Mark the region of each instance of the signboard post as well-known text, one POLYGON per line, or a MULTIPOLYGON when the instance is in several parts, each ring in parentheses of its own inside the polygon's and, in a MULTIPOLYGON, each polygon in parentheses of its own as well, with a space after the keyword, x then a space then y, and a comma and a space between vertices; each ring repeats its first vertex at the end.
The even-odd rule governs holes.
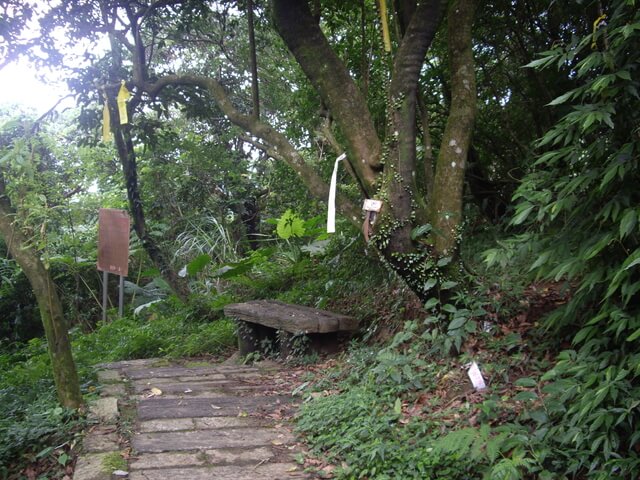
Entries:
POLYGON ((98 241, 98 259, 97 266, 98 270, 103 272, 103 321, 106 321, 106 315, 108 296, 108 274, 113 273, 119 275, 119 317, 123 315, 123 303, 124 278, 128 273, 129 240, 130 220, 126 211, 115 209, 99 209, 98 241))

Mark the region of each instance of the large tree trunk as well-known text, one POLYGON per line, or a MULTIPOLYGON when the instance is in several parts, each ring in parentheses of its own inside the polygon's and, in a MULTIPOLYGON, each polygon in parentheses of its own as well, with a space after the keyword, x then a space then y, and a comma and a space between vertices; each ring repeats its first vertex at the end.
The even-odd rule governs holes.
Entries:
POLYGON ((472 29, 475 7, 475 0, 454 0, 449 7, 448 18, 448 47, 451 76, 451 106, 437 161, 433 193, 430 198, 430 216, 435 238, 434 247, 436 255, 445 256, 455 254, 457 247, 457 240, 462 219, 462 198, 466 161, 471 140, 476 111, 476 85, 472 46, 472 29))
POLYGON ((386 256, 394 261, 399 269, 412 269, 412 264, 406 264, 402 255, 412 254, 416 248, 411 237, 411 232, 416 224, 426 223, 426 206, 417 186, 417 174, 416 143, 417 133, 416 124, 418 83, 425 56, 438 28, 441 16, 441 0, 431 0, 421 4, 413 10, 405 5, 404 13, 408 23, 394 62, 393 74, 389 94, 390 101, 389 112, 391 131, 387 133, 389 153, 385 165, 386 188, 383 192, 388 199, 388 207, 392 217, 385 222, 389 225, 389 239, 385 252, 386 256))
POLYGON ((7 197, 3 193, 2 185, 0 185, 0 233, 4 238, 10 253, 20 266, 29 281, 37 300, 46 336, 58 398, 63 406, 76 409, 81 406, 82 400, 76 368, 73 358, 67 328, 67 323, 64 316, 61 302, 50 274, 41 261, 37 251, 30 247, 28 240, 12 220, 14 215, 7 197))
MULTIPOLYGON (((399 3, 401 23, 389 89, 388 129, 384 143, 380 139, 367 103, 347 68, 331 47, 307 1, 297 0, 271 0, 272 12, 276 29, 328 109, 343 137, 349 165, 364 197, 383 199, 384 207, 376 226, 375 243, 391 264, 421 295, 425 277, 431 276, 426 257, 455 255, 457 230, 461 220, 464 167, 475 115, 475 85, 471 44, 471 27, 474 10, 473 0, 454 0, 449 10, 449 52, 452 74, 452 101, 443 144, 433 172, 433 189, 429 189, 428 205, 424 187, 418 184, 416 149, 419 81, 427 51, 438 28, 445 0, 403 0, 399 3), (412 238, 415 227, 432 223, 433 233, 425 238, 412 238)), ((137 41, 131 50, 134 54, 133 83, 153 98, 167 86, 195 85, 207 90, 230 121, 254 136, 248 141, 259 146, 272 157, 286 161, 300 176, 312 194, 320 198, 327 198, 328 186, 285 136, 263 119, 240 112, 220 82, 209 75, 181 74, 150 78, 146 75, 142 50, 137 41)), ((354 225, 361 222, 359 208, 339 193, 338 207, 354 225)), ((431 168, 424 175, 431 182, 431 168)), ((423 121, 423 128, 428 128, 427 122, 423 121)))

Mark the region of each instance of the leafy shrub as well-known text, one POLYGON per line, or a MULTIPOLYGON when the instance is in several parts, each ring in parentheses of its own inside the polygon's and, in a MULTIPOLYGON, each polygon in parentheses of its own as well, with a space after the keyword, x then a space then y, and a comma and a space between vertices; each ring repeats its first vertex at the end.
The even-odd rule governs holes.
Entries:
MULTIPOLYGON (((14 341, 25 341, 44 334, 36 301, 26 277, 15 261, 7 259, 0 259, 0 310, 3 315, 0 324, 0 339, 10 339, 14 341)), ((2 242, 0 238, 0 247, 2 242)))
POLYGON ((542 378, 550 383, 546 386, 545 415, 540 420, 536 434, 552 452, 547 460, 554 471, 582 478, 636 478, 640 468, 639 397, 640 305, 637 298, 640 287, 640 196, 638 188, 640 111, 637 107, 640 83, 640 12, 634 2, 616 0, 609 3, 606 15, 598 20, 589 34, 575 37, 569 44, 557 44, 528 66, 542 68, 553 66, 564 68, 575 81, 576 87, 552 101, 551 106, 560 106, 566 113, 537 144, 541 153, 533 169, 524 179, 515 196, 518 202, 512 224, 529 226, 532 233, 523 234, 513 242, 535 253, 536 259, 530 268, 538 277, 565 282, 573 288, 571 299, 547 318, 546 325, 554 334, 571 341, 573 347, 559 355, 556 365, 542 378))
MULTIPOLYGON (((54 257, 49 259, 49 268, 58 288, 68 320, 71 325, 81 325, 85 328, 92 327, 101 316, 101 305, 95 296, 100 290, 100 279, 94 262, 85 261, 77 262, 71 257, 54 257)), ((0 309, 3 313, 2 323, 0 323, 0 338, 8 338, 14 341, 26 341, 40 336, 44 333, 36 300, 32 292, 31 284, 21 270, 13 260, 0 259, 0 309)))
POLYGON ((35 402, 25 405, 20 395, 15 395, 11 389, 0 390, 0 400, 2 407, 0 422, 0 475, 3 471, 8 472, 11 464, 19 464, 24 460, 33 458, 37 454, 52 445, 60 446, 68 444, 73 438, 73 433, 83 424, 75 411, 59 407, 52 388, 41 390, 39 397, 35 402), (41 394, 48 391, 52 394, 41 394))
POLYGON ((341 373, 329 374, 315 386, 316 390, 333 392, 330 396, 309 397, 303 405, 297 420, 297 428, 312 446, 312 452, 342 466, 338 471, 338 478, 374 478, 379 479, 410 478, 478 478, 468 473, 470 464, 460 452, 435 450, 436 443, 441 427, 437 416, 427 419, 420 416, 408 420, 402 417, 402 399, 411 400, 420 392, 433 390, 444 367, 424 358, 428 346, 420 338, 417 322, 407 322, 404 329, 396 334, 386 347, 380 349, 358 346, 351 350, 345 370, 341 373))

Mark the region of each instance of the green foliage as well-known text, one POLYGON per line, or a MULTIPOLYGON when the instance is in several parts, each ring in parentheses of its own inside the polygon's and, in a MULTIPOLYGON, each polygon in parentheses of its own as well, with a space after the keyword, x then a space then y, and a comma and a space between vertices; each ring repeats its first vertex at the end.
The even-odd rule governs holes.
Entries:
MULTIPOLYGON (((76 412, 59 406, 53 382, 50 361, 45 342, 37 338, 20 347, 7 349, 7 345, 0 344, 0 370, 4 373, 0 378, 0 476, 12 471, 14 466, 30 460, 51 446, 66 446, 73 440, 75 432, 84 424, 76 412)), ((52 447, 45 454, 52 452, 52 447)))
POLYGON ((155 315, 152 310, 159 308, 154 305, 151 309, 148 319, 126 317, 101 326, 92 335, 78 335, 74 342, 75 355, 80 362, 91 363, 91 358, 99 358, 103 361, 113 361, 122 359, 145 358, 159 356, 179 357, 183 356, 216 355, 223 353, 235 343, 233 322, 226 320, 220 320, 210 323, 196 322, 182 315, 155 315))
POLYGON ((295 214, 289 209, 278 219, 277 226, 277 233, 279 237, 286 240, 292 237, 301 237, 305 235, 304 221, 299 216, 295 214))
MULTIPOLYGON (((419 336, 418 322, 407 322, 404 329, 396 334, 386 346, 380 349, 357 346, 349 352, 348 363, 343 369, 327 375, 314 385, 301 390, 307 395, 297 420, 297 428, 311 445, 313 454, 341 466, 337 471, 337 478, 384 478, 518 479, 535 473, 543 478, 548 473, 539 459, 541 452, 530 445, 540 446, 532 437, 528 426, 503 421, 507 410, 503 402, 509 396, 487 395, 482 403, 454 402, 439 397, 436 392, 443 392, 457 398, 456 392, 467 391, 465 374, 455 362, 441 362, 439 354, 430 354, 430 343, 419 336), (480 425, 476 427, 465 427, 467 418, 473 412, 480 425), (504 423, 495 427, 490 426, 500 420, 504 423), (312 388, 319 393, 308 393, 312 388)), ((530 378, 524 378, 517 384, 529 388, 537 383, 530 378)), ((522 394, 511 402, 524 401, 522 394)))
MULTIPOLYGON (((541 420, 536 434, 553 453, 553 469, 583 478, 635 478, 640 467, 637 400, 640 394, 637 351, 640 347, 640 307, 637 294, 640 290, 639 255, 640 251, 638 165, 640 111, 637 107, 640 83, 640 53, 636 47, 640 39, 640 14, 633 2, 619 0, 609 3, 606 21, 588 35, 576 37, 566 45, 557 44, 528 66, 540 68, 557 66, 568 71, 574 80, 574 87, 548 104, 562 109, 564 116, 537 142, 540 154, 534 168, 524 179, 514 197, 518 202, 512 224, 528 227, 529 232, 514 240, 537 256, 530 269, 539 277, 567 283, 573 287, 570 301, 547 317, 546 325, 552 332, 571 339, 574 349, 562 352, 555 366, 542 378, 550 383, 544 387, 546 415, 541 420)), ((498 260, 494 250, 489 260, 498 260)))
MULTIPOLYGON (((38 309, 29 282, 15 261, 7 259, 0 259, 0 309, 3 313, 3 317, 0 323, 0 338, 16 341, 25 341, 43 334, 43 330, 38 309)), ((0 238, 0 245, 3 243, 0 238)))
POLYGON ((187 265, 189 275, 194 275, 203 269, 206 257, 218 264, 237 260, 237 254, 235 246, 228 229, 214 215, 201 215, 198 219, 189 220, 182 232, 177 235, 176 240, 177 248, 174 253, 174 260, 181 262, 187 262, 188 266, 193 262, 197 262, 191 268, 191 273, 187 265), (197 259, 200 259, 198 264, 197 259))
MULTIPOLYGON (((100 291, 100 278, 93 261, 84 261, 65 256, 50 257, 49 266, 52 277, 56 283, 68 322, 72 326, 78 325, 87 330, 93 327, 100 315, 101 307, 95 293, 100 291)), ((20 342, 43 335, 43 329, 37 304, 28 279, 14 261, 0 258, 0 310, 4 313, 0 328, 0 338, 5 338, 20 342)))
MULTIPOLYGON (((9 389, 1 389, 0 398, 2 403, 0 426, 0 474, 10 471, 11 466, 33 458, 37 456, 43 456, 52 452, 55 445, 58 449, 70 443, 73 439, 73 432, 78 430, 83 423, 78 417, 77 412, 60 407, 54 395, 41 395, 38 400, 26 406, 20 404, 22 400, 9 389)), ((62 454, 57 460, 65 464, 69 457, 62 454)))
POLYGON ((431 314, 424 321, 426 328, 420 337, 431 342, 431 352, 437 352, 442 355, 448 355, 452 353, 460 353, 466 338, 478 332, 478 319, 484 318, 487 313, 484 308, 489 302, 480 292, 476 292, 472 295, 466 295, 460 292, 448 303, 442 305, 438 299, 434 297, 430 298, 425 304, 426 309, 431 310, 431 314))
POLYGON ((304 405, 297 425, 298 429, 313 446, 312 452, 332 462, 345 462, 343 467, 337 470, 337 478, 415 479, 434 478, 450 479, 462 476, 468 464, 467 459, 445 453, 434 452, 433 425, 426 422, 414 422, 401 429, 397 423, 399 416, 394 409, 395 401, 387 397, 380 397, 369 385, 352 388, 340 394, 317 399, 304 405))

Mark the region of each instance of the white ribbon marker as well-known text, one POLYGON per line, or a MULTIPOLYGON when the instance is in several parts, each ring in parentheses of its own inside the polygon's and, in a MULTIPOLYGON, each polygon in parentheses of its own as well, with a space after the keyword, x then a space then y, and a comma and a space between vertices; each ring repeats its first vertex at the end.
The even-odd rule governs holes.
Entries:
POLYGON ((331 179, 328 202, 327 225, 327 233, 335 233, 335 201, 336 191, 337 177, 338 165, 340 161, 346 158, 346 153, 343 153, 336 159, 331 179))

